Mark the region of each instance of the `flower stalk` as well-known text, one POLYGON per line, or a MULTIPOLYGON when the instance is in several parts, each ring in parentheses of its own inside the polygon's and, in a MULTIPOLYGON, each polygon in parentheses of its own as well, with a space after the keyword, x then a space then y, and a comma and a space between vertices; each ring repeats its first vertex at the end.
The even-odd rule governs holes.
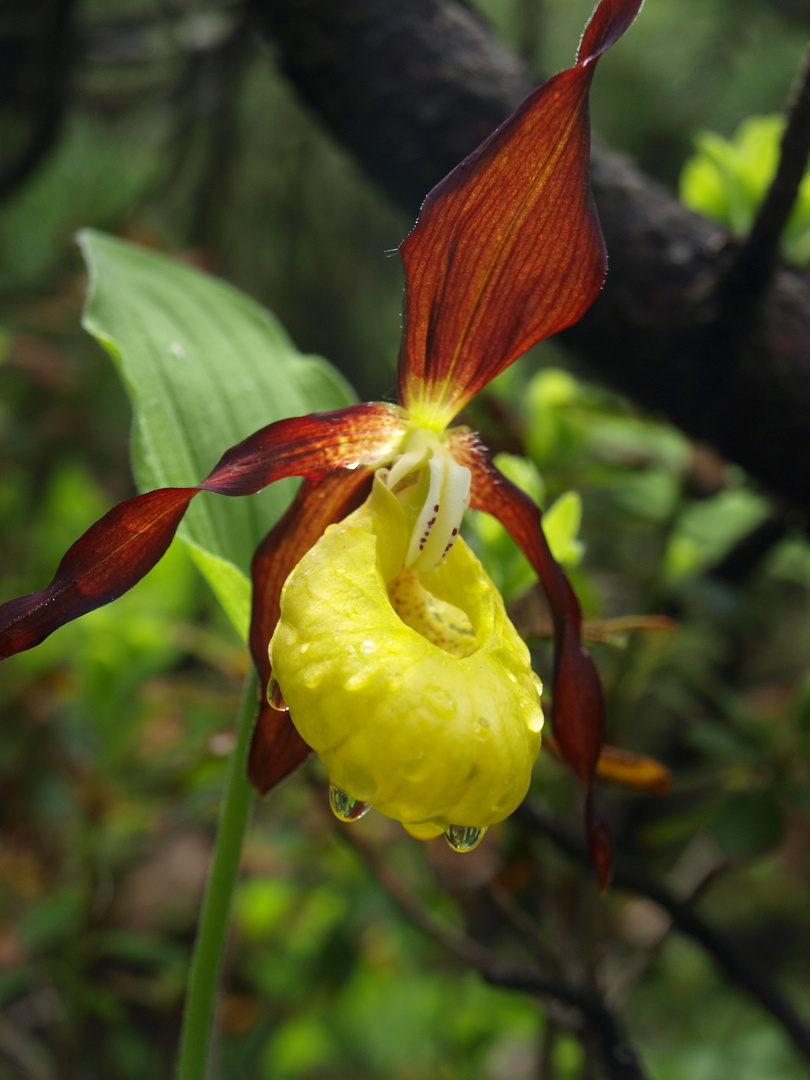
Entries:
POLYGON ((254 792, 245 775, 245 766, 255 717, 257 680, 252 669, 244 683, 236 729, 236 742, 229 761, 210 873, 205 892, 194 946, 184 1010, 176 1080, 205 1080, 211 1051, 215 1012, 232 905, 245 833, 248 825, 254 792))

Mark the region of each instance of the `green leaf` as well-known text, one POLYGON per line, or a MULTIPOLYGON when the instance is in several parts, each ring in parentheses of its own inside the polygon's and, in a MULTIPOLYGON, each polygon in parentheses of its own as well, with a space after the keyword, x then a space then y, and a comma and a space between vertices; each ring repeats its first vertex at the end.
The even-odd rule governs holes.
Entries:
POLYGON ((543 519, 543 527, 548 544, 555 559, 565 567, 577 566, 580 561, 583 553, 583 543, 578 539, 582 517, 582 501, 578 492, 568 491, 559 496, 545 511, 543 519))
POLYGON ((542 468, 548 466, 555 458, 568 456, 581 440, 582 435, 570 415, 571 408, 582 399, 582 387, 570 374, 562 369, 550 367, 542 370, 533 377, 526 389, 524 401, 526 446, 529 457, 542 468))
POLYGON ((769 504, 763 497, 744 488, 728 488, 711 497, 687 505, 679 517, 669 537, 662 567, 668 581, 674 582, 701 572, 722 559, 732 546, 761 523, 769 513, 769 504))
MULTIPOLYGON (((161 487, 196 485, 207 475, 224 451, 262 426, 285 417, 342 407, 355 399, 342 377, 322 359, 299 354, 276 319, 258 304, 230 286, 173 259, 92 230, 85 230, 78 237, 90 271, 90 289, 82 323, 101 342, 117 365, 133 407, 133 468, 140 491, 161 487)), ((178 534, 189 546, 195 561, 240 634, 246 637, 250 602, 249 567, 253 549, 289 504, 296 481, 284 481, 249 499, 230 499, 203 492, 191 506, 178 534)))
POLYGON ((785 818, 782 810, 773 794, 767 791, 749 791, 735 793, 720 807, 711 825, 712 833, 726 853, 733 856, 752 857, 773 848, 782 840, 785 828, 785 818))
MULTIPOLYGON (((777 168, 780 141, 784 130, 784 118, 777 115, 748 117, 739 126, 730 140, 712 131, 698 132, 694 138, 696 154, 684 163, 679 186, 680 196, 685 205, 727 226, 735 235, 742 236, 749 231, 777 168)), ((783 252, 788 261, 803 266, 810 258, 810 172, 804 177, 794 206, 782 237, 783 252)))

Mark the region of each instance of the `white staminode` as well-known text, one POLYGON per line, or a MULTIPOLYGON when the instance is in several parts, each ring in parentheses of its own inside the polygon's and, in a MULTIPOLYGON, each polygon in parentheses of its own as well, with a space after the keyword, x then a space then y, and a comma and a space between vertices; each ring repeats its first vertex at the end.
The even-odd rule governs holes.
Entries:
POLYGON ((397 493, 403 503, 410 506, 415 513, 405 564, 406 568, 422 571, 434 569, 445 559, 459 534, 463 514, 468 504, 471 481, 471 470, 457 463, 435 432, 417 427, 407 436, 404 452, 394 462, 386 478, 388 488, 397 493))

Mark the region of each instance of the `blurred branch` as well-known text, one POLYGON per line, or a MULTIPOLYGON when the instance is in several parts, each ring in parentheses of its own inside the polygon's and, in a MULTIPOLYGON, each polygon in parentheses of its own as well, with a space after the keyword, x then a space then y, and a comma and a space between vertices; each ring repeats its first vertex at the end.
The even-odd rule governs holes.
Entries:
POLYGON ((578 1009, 586 1017, 590 1029, 597 1039, 599 1050, 612 1080, 644 1080, 645 1075, 635 1050, 623 1037, 612 1014, 596 994, 552 980, 548 980, 531 973, 502 971, 482 971, 482 976, 490 984, 541 997, 552 996, 578 1009))
POLYGON ((416 926, 458 959, 482 972, 494 969, 497 962, 496 957, 486 948, 433 916, 411 892, 400 878, 380 856, 374 847, 363 839, 350 824, 338 828, 340 835, 363 859, 369 870, 403 914, 416 926))
MULTIPOLYGON (((810 1030, 791 1005, 763 972, 759 971, 722 935, 711 927, 693 911, 690 905, 678 899, 648 874, 620 854, 614 854, 613 885, 633 891, 653 901, 670 916, 673 926, 700 944, 712 957, 729 980, 746 991, 766 1009, 784 1029, 803 1058, 810 1061, 810 1030)), ((550 839, 562 851, 585 866, 590 865, 586 848, 580 837, 534 801, 525 800, 516 812, 516 817, 528 829, 550 839)))
MULTIPOLYGON (((810 302, 810 283, 802 274, 778 269, 755 323, 741 339, 717 333, 716 289, 731 256, 730 238, 721 228, 684 209, 670 193, 635 168, 627 159, 595 145, 592 160, 592 181, 610 256, 608 283, 592 310, 563 337, 597 375, 653 411, 662 412, 692 436, 715 447, 793 505, 810 510, 810 302)), ((413 217, 425 193, 511 112, 535 81, 525 65, 495 42, 477 15, 459 0, 364 0, 250 0, 261 28, 275 40, 281 64, 301 95, 383 189, 413 217)))
POLYGON ((528 948, 539 962, 547 967, 551 965, 559 970, 561 958, 553 953, 560 950, 553 950, 543 937, 538 926, 525 910, 515 901, 511 892, 497 878, 488 883, 488 895, 504 921, 511 929, 524 948, 528 948))
POLYGON ((214 86, 209 107, 210 143, 205 170, 195 198, 195 210, 190 233, 190 240, 205 247, 211 244, 223 207, 228 204, 229 185, 234 164, 238 157, 239 124, 238 111, 240 85, 248 68, 247 61, 252 54, 254 44, 246 22, 241 20, 208 61, 215 64, 214 86))
POLYGON ((810 0, 770 0, 770 3, 784 15, 799 22, 810 25, 810 0))
MULTIPOLYGON (((0 106, 22 120, 28 131, 21 148, 0 163, 0 199, 9 195, 25 181, 55 144, 68 105, 68 84, 73 55, 72 23, 75 0, 40 0, 23 5, 19 3, 9 5, 0 12, 0 106)), ((9 155, 9 143, 1 151, 9 155)))
POLYGON ((729 585, 741 586, 752 573, 756 571, 775 546, 781 542, 790 532, 791 524, 790 515, 780 510, 776 510, 749 532, 742 536, 708 572, 714 579, 722 581, 729 585))
MULTIPOLYGON (((672 929, 672 919, 660 906, 640 895, 633 901, 629 911, 629 923, 635 923, 633 935, 636 946, 633 956, 614 962, 610 971, 606 973, 607 997, 612 1003, 622 1001, 641 981, 652 966, 672 929), (640 909, 642 913, 640 932, 635 915, 640 909)), ((679 895, 681 902, 694 906, 727 866, 729 861, 718 852, 712 843, 697 835, 688 843, 667 876, 670 884, 679 895)))
POLYGON ((623 1036, 615 1019, 599 995, 587 987, 576 986, 562 979, 547 977, 536 971, 515 971, 504 968, 494 953, 471 938, 447 925, 431 914, 378 853, 374 847, 362 838, 352 825, 339 827, 340 834, 363 859, 371 872, 405 916, 435 941, 465 963, 475 968, 488 983, 564 1004, 577 1010, 587 1030, 595 1039, 611 1080, 645 1080, 637 1054, 623 1036))
POLYGON ((807 49, 791 93, 777 170, 748 235, 738 250, 731 266, 719 283, 720 303, 728 305, 728 314, 739 324, 746 325, 750 314, 769 286, 778 262, 781 237, 795 203, 810 155, 810 48, 807 49))
POLYGON ((220 49, 233 32, 234 25, 240 21, 243 9, 238 0, 211 0, 186 10, 180 5, 160 4, 156 10, 135 11, 131 14, 119 13, 109 18, 97 17, 82 25, 82 50, 84 58, 91 63, 114 66, 138 66, 198 56, 204 57, 220 49))
POLYGON ((50 1057, 40 1044, 29 1037, 0 1014, 0 1061, 5 1058, 15 1074, 23 1080, 55 1080, 57 1075, 50 1057))

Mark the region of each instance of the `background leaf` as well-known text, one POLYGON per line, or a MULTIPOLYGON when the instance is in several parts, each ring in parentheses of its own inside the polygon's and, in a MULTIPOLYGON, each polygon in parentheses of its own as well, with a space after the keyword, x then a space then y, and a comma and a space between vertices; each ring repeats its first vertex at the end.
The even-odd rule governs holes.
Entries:
MULTIPOLYGON (((272 314, 232 287, 166 256, 92 230, 84 230, 79 238, 90 272, 90 288, 82 325, 105 346, 119 370, 134 411, 132 445, 134 471, 140 491, 169 486, 192 486, 203 480, 225 450, 257 429, 283 417, 337 408, 354 401, 350 386, 322 358, 300 354, 272 314)), ((249 499, 225 499, 203 492, 190 508, 179 532, 239 633, 246 637, 249 614, 249 564, 254 547, 290 503, 295 481, 284 481, 249 499)))
MULTIPOLYGON (((764 198, 777 168, 780 143, 784 129, 784 118, 780 115, 748 116, 738 127, 730 140, 713 131, 701 131, 694 136, 695 154, 685 162, 681 174, 679 188, 681 200, 692 209, 725 225, 737 236, 743 236, 750 230, 760 204, 764 198)), ((782 251, 787 260, 801 266, 807 263, 810 253, 810 174, 806 173, 800 186, 797 198, 782 236, 782 251)))

